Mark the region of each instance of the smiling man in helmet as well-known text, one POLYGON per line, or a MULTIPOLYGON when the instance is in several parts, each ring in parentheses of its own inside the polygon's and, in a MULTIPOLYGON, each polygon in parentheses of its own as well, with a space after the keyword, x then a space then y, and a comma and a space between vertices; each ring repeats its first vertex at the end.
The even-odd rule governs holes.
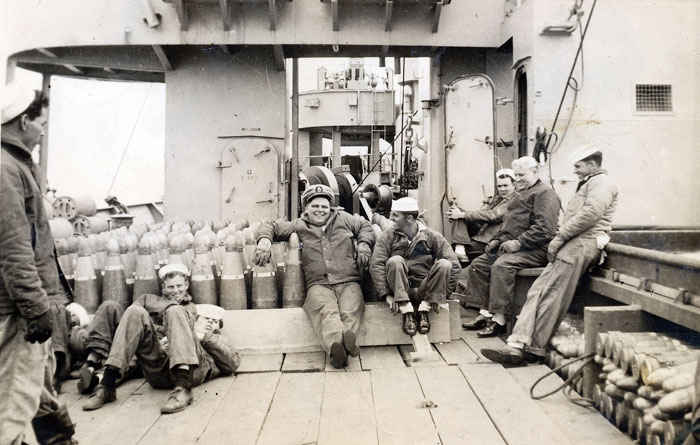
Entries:
POLYGON ((257 234, 256 264, 262 265, 270 261, 272 241, 287 240, 295 231, 300 240, 302 269, 305 277, 306 297, 303 307, 309 318, 324 350, 330 354, 331 364, 336 368, 343 368, 347 363, 347 354, 358 356, 357 334, 364 311, 364 299, 360 284, 360 270, 368 267, 374 240, 374 233, 369 222, 358 215, 352 215, 334 207, 334 192, 326 185, 311 185, 302 194, 303 216, 292 221, 280 220, 266 222, 259 227, 257 234))
POLYGON ((403 328, 407 335, 413 336, 418 332, 425 335, 430 329, 428 313, 431 308, 437 313, 440 304, 444 304, 448 294, 455 290, 457 272, 461 269, 456 255, 447 241, 441 234, 426 227, 418 218, 419 208, 415 199, 407 197, 395 201, 392 205, 391 218, 395 225, 385 230, 378 238, 372 257, 370 270, 377 294, 383 297, 394 312, 399 311, 403 314, 403 328), (417 304, 418 316, 414 311, 417 304))

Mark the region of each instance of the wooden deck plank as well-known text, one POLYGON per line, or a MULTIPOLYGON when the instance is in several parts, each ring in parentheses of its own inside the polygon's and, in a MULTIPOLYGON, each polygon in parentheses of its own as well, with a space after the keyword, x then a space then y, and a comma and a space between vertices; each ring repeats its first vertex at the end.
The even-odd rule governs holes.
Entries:
POLYGON ((505 343, 498 337, 479 338, 476 334, 476 331, 463 331, 462 338, 467 345, 477 356, 477 361, 485 361, 490 362, 479 352, 483 348, 501 348, 505 346, 505 343))
POLYGON ((368 370, 386 368, 406 368, 405 364, 396 346, 380 346, 376 347, 362 347, 361 350, 360 359, 363 370, 368 370))
POLYGON ((362 371, 361 363, 360 361, 360 357, 354 357, 348 356, 347 360, 348 362, 345 368, 338 369, 334 368, 330 362, 330 358, 328 356, 326 359, 325 372, 353 372, 362 371))
POLYGON ((271 405, 270 410, 264 422, 257 445, 294 445, 315 443, 318 437, 325 373, 283 373, 271 405))
POLYGON ((286 353, 282 367, 282 372, 306 372, 321 371, 325 369, 326 365, 326 353, 321 351, 316 352, 286 353))
POLYGON ((573 444, 568 438, 551 420, 538 405, 520 386, 508 372, 505 368, 497 364, 463 364, 459 366, 467 380, 501 434, 509 445, 528 445, 532 444, 549 445, 556 445, 573 444))
POLYGON ((376 369, 371 371, 372 386, 374 397, 378 440, 380 445, 403 445, 407 444, 434 445, 440 443, 436 430, 428 409, 422 408, 425 398, 418 382, 414 369, 409 368, 397 369, 390 369, 376 369))
POLYGON ((318 441, 318 445, 368 445, 377 444, 377 433, 371 382, 369 373, 357 372, 350 372, 346 373, 326 373, 318 441))
POLYGON ((193 388, 193 403, 183 411, 167 415, 161 415, 140 441, 141 444, 156 445, 163 445, 175 443, 193 443, 197 441, 204 431, 211 418, 215 415, 228 392, 232 386, 234 381, 233 377, 228 376, 215 379, 193 388))
POLYGON ((451 367, 416 368, 416 373, 426 398, 438 405, 430 410, 438 430, 442 445, 478 444, 483 445, 504 445, 505 443, 467 383, 463 375, 457 367, 451 367))
POLYGON ((124 389, 132 380, 117 388, 117 403, 108 404, 98 410, 89 412, 82 411, 80 406, 76 408, 89 417, 89 421, 78 417, 77 438, 80 443, 96 443, 108 445, 123 445, 136 444, 141 438, 156 421, 160 415, 160 408, 167 398, 169 391, 165 390, 156 390, 141 379, 134 381, 141 384, 128 395, 124 389), (81 431, 81 423, 88 428, 81 431))
POLYGON ((471 350, 463 340, 460 338, 447 343, 437 343, 434 345, 446 362, 450 365, 464 363, 472 363, 478 360, 479 356, 471 350))
MULTIPOLYGON (((599 412, 576 405, 570 402, 560 391, 551 396, 536 403, 570 438, 572 442, 583 445, 596 445, 600 444, 621 445, 630 445, 633 441, 605 419, 599 412)), ((539 378, 550 370, 546 365, 531 365, 524 367, 512 368, 507 370, 522 388, 528 392, 532 384, 539 378)), ((563 382, 559 376, 555 374, 548 377, 538 385, 535 391, 536 394, 543 394, 552 390, 563 382)))
POLYGON ((238 374, 244 373, 261 372, 270 372, 279 371, 281 368, 283 360, 283 354, 279 353, 273 353, 269 354, 245 354, 241 355, 241 364, 237 371, 238 374))
POLYGON ((219 445, 227 443, 234 443, 238 445, 255 445, 263 423, 267 414, 281 375, 278 371, 268 373, 244 374, 237 376, 228 392, 220 405, 216 415, 211 420, 197 443, 203 445, 219 445))

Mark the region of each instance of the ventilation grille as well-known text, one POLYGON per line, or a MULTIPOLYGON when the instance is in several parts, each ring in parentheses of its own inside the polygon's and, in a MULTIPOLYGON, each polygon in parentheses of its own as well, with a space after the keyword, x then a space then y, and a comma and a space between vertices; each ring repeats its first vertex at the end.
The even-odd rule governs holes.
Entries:
POLYGON ((672 86, 668 84, 636 84, 636 112, 672 112, 672 86))

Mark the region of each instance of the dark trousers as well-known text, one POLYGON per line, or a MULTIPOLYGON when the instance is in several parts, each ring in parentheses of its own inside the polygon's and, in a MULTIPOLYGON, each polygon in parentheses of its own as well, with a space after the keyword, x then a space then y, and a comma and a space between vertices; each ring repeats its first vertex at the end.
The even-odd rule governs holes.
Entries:
POLYGON ((482 309, 486 309, 493 313, 507 314, 514 295, 516 274, 521 269, 544 266, 547 262, 546 249, 537 250, 524 250, 513 253, 499 254, 495 253, 485 253, 474 259, 469 268, 468 283, 469 291, 474 298, 482 302, 482 309))

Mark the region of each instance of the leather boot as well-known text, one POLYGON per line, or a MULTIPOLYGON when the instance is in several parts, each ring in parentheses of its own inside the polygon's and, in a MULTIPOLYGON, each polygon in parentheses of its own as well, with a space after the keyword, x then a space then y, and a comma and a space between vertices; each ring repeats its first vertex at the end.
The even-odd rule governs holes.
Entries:
POLYGON ((339 369, 344 368, 347 363, 347 358, 345 346, 339 342, 336 342, 331 345, 330 354, 330 358, 331 364, 334 368, 339 369))
POLYGON ((427 311, 418 311, 417 319, 418 327, 418 333, 425 334, 429 333, 430 329, 429 312, 427 311))
POLYGON ((103 385, 98 385, 95 392, 89 399, 87 403, 83 405, 82 410, 89 411, 96 410, 102 407, 104 404, 114 402, 116 399, 116 388, 103 385))
POLYGON ((168 399, 165 404, 161 408, 161 414, 167 414, 179 412, 183 410, 192 403, 193 399, 192 393, 190 389, 185 388, 178 386, 176 386, 173 391, 169 394, 168 399))
POLYGON ((86 362, 81 367, 77 384, 77 388, 80 394, 88 394, 93 392, 99 382, 96 372, 96 368, 92 366, 86 362))
POLYGON ((412 337, 417 333, 417 324, 414 312, 407 312, 403 314, 403 322, 402 324, 404 332, 408 335, 412 337))
POLYGON ((61 445, 73 443, 72 437, 75 433, 74 425, 71 420, 66 406, 63 406, 56 411, 40 416, 35 417, 32 421, 32 425, 38 442, 43 445, 61 445))
POLYGON ((357 339, 355 334, 351 331, 345 331, 343 334, 343 343, 345 348, 347 352, 350 356, 355 357, 359 356, 360 350, 357 344, 357 339))

